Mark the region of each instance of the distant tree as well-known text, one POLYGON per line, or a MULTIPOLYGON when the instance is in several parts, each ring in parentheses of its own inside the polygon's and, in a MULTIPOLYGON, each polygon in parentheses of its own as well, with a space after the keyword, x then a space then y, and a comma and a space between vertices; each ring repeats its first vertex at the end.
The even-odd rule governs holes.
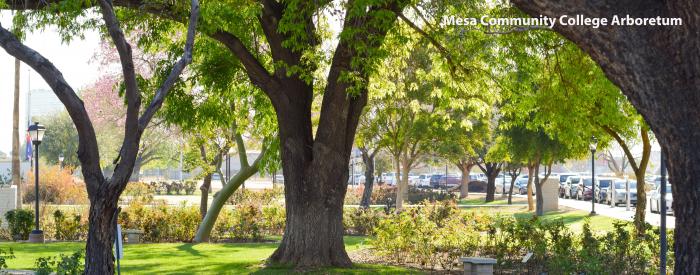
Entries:
POLYGON ((81 165, 77 154, 79 143, 79 139, 77 131, 69 115, 66 111, 61 111, 38 118, 44 125, 51 125, 47 129, 41 145, 41 155, 48 164, 59 164, 59 156, 64 155, 63 166, 75 168, 81 165))

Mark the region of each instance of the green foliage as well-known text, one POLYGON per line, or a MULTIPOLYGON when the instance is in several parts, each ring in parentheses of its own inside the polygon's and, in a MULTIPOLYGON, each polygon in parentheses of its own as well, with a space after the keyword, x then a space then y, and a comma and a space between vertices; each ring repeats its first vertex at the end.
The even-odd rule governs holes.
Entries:
POLYGON ((35 217, 33 212, 27 209, 15 209, 9 211, 5 213, 5 220, 7 221, 11 236, 15 241, 22 240, 27 240, 29 237, 29 233, 31 232, 34 225, 34 221, 35 217))
POLYGON ((37 275, 47 275, 51 274, 64 275, 78 275, 84 273, 84 250, 79 250, 69 256, 61 254, 57 257, 49 257, 45 258, 41 257, 36 260, 35 269, 37 275))
POLYGON ((72 215, 68 215, 63 212, 59 210, 54 210, 53 215, 54 221, 52 231, 54 231, 54 240, 70 240, 72 241, 85 239, 88 231, 87 222, 82 220, 82 216, 79 214, 72 215))
POLYGON ((383 210, 370 208, 346 208, 343 212, 344 216, 343 221, 345 229, 345 234, 354 235, 370 235, 382 220, 386 218, 386 214, 383 210))
POLYGON ((273 189, 254 190, 246 189, 242 189, 232 194, 227 203, 235 205, 254 204, 263 205, 267 205, 278 204, 283 198, 283 188, 275 188, 273 189))
POLYGON ((41 123, 48 126, 41 144, 40 150, 42 158, 48 163, 56 165, 59 164, 59 156, 63 154, 64 158, 63 165, 69 167, 78 167, 80 164, 77 154, 78 148, 78 136, 77 131, 70 117, 66 111, 61 111, 38 119, 41 123))
POLYGON ((425 268, 433 268, 440 267, 444 269, 452 269, 462 264, 457 262, 461 256, 473 254, 479 239, 479 233, 468 223, 464 223, 459 219, 451 218, 456 215, 457 210, 454 203, 442 203, 430 204, 426 203, 417 208, 411 208, 382 220, 374 230, 375 236, 370 242, 378 254, 387 257, 392 261, 401 263, 405 262, 418 264, 425 268))
POLYGON ((8 250, 0 249, 0 271, 1 271, 8 268, 7 261, 15 258, 13 250, 11 249, 8 250))
MULTIPOLYGON (((459 265, 458 258, 467 255, 476 255, 495 258, 498 262, 494 268, 497 273, 518 274, 523 272, 557 274, 658 274, 659 231, 649 225, 642 235, 636 237, 632 224, 625 222, 616 222, 612 231, 601 233, 593 232, 588 221, 585 222, 581 234, 574 234, 560 219, 548 221, 536 217, 516 219, 510 216, 496 216, 474 212, 459 212, 453 204, 438 203, 423 205, 383 219, 375 229, 375 236, 370 242, 378 254, 393 262, 405 262, 417 264, 427 268, 444 268, 453 269, 459 265), (521 262, 527 253, 533 253, 527 263, 521 262)), ((670 233, 669 242, 669 259, 673 258, 673 237, 670 233)), ((668 268, 672 270, 672 260, 668 263, 668 268)))

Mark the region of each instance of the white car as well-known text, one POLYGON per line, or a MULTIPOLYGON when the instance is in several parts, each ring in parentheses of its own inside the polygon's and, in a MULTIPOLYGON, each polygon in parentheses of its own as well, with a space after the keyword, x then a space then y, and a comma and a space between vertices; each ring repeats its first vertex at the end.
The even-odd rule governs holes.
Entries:
MULTIPOLYGON (((498 193, 508 193, 511 183, 511 179, 513 179, 509 176, 505 176, 505 183, 504 181, 504 177, 501 175, 495 179, 495 192, 498 193), (503 189, 505 185, 505 192, 502 191, 504 191, 503 189)), ((514 187, 514 191, 515 193, 515 189, 514 187)))
MULTIPOLYGON (((649 202, 650 211, 653 213, 659 213, 661 208, 661 196, 660 192, 662 187, 658 186, 652 193, 649 202)), ((672 188, 670 184, 666 184, 666 197, 665 195, 666 202, 666 213, 673 215, 674 213, 672 207, 673 201, 672 192, 672 188)))
POLYGON ((422 174, 418 176, 418 177, 415 181, 415 186, 421 188, 426 188, 430 187, 430 179, 431 175, 429 174, 422 174))

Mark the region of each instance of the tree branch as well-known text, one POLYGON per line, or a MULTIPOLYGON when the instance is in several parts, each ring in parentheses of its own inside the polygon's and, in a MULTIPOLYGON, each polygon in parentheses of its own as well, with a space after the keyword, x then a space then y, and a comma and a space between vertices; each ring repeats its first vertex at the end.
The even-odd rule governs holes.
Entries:
POLYGON ((86 110, 82 101, 68 84, 59 70, 48 60, 43 56, 37 52, 23 44, 9 31, 0 25, 0 46, 9 54, 20 60, 31 67, 40 74, 66 108, 75 126, 78 133, 79 139, 78 157, 81 163, 82 170, 88 189, 88 193, 91 197, 98 187, 92 183, 101 183, 105 181, 101 170, 99 153, 94 129, 86 110))
POLYGON ((150 104, 139 119, 139 130, 143 131, 150 121, 157 110, 161 107, 164 100, 172 87, 179 78, 186 66, 192 62, 192 53, 196 32, 196 28, 199 15, 199 4, 197 0, 192 0, 191 5, 190 17, 189 22, 186 39, 184 52, 181 58, 175 64, 167 78, 157 91, 153 99, 150 104))

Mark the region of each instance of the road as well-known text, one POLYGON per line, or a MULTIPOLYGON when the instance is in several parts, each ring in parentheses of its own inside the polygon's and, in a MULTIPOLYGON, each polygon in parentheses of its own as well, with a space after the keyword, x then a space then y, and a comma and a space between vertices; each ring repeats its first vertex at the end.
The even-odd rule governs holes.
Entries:
MULTIPOLYGON (((624 206, 612 207, 606 204, 595 203, 595 210, 598 215, 601 215, 615 218, 630 221, 634 221, 635 207, 631 206, 630 211, 626 211, 626 207, 624 206)), ((559 198, 559 205, 581 210, 586 211, 590 211, 592 206, 590 201, 580 201, 572 199, 565 199, 559 198)), ((660 214, 650 213, 648 205, 645 217, 645 220, 652 225, 660 226, 660 214)), ((671 229, 675 227, 675 216, 666 215, 666 220, 667 228, 671 229)))

